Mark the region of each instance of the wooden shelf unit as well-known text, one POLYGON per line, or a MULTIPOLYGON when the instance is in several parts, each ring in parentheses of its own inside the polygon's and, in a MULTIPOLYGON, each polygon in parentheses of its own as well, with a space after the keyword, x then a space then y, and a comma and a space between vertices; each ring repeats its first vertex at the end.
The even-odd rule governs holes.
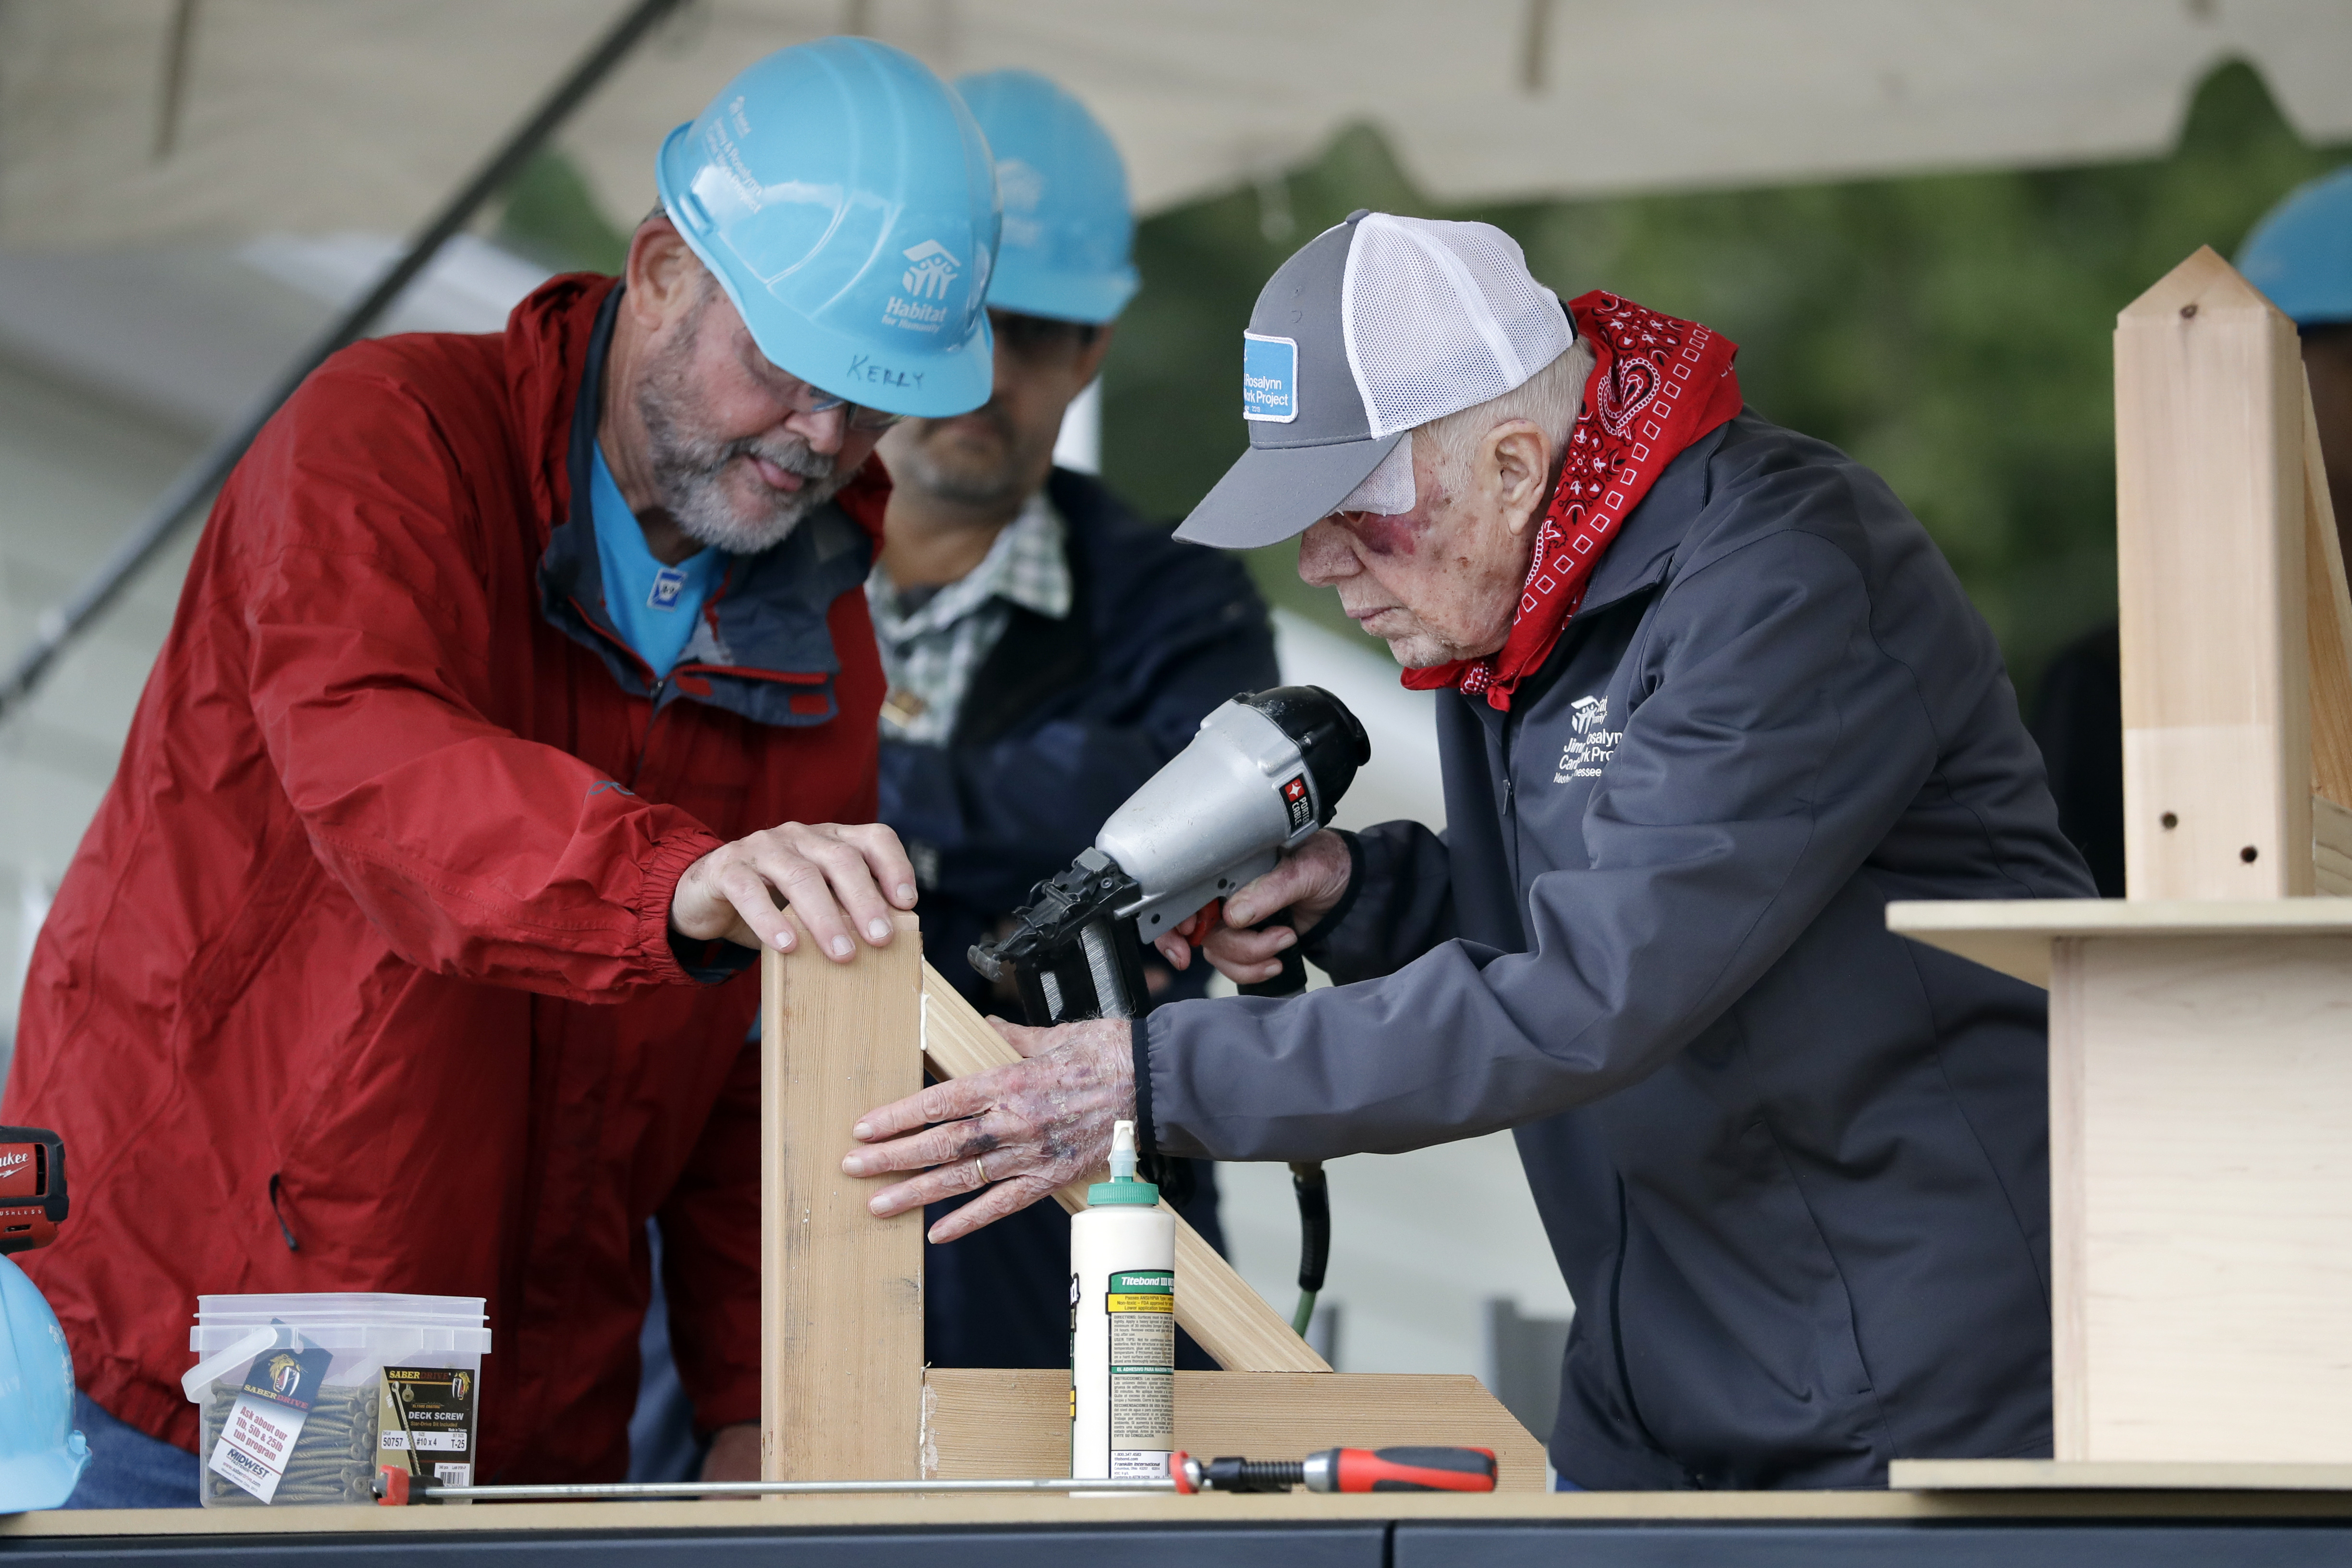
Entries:
POLYGON ((2116 346, 2127 899, 1890 904, 1890 929, 2050 989, 2050 1125, 2054 1461, 1912 1461, 1897 1467, 1896 1484, 1927 1487, 2179 1487, 2191 1472, 2252 1488, 2352 1485, 2352 608, 2293 326, 2210 250, 2200 250, 2120 314, 2116 346))

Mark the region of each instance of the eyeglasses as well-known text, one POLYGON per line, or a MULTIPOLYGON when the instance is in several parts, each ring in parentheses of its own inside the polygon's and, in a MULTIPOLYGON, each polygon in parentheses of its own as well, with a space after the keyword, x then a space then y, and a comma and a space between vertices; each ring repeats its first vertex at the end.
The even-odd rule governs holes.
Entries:
POLYGON ((759 377, 787 407, 798 413, 819 413, 845 409, 845 421, 849 429, 865 434, 879 434, 894 426, 904 416, 860 404, 825 392, 769 361, 761 361, 757 366, 759 377))
POLYGON ((810 401, 804 403, 794 402, 791 405, 801 412, 820 413, 838 409, 845 410, 845 422, 850 430, 871 434, 887 431, 905 416, 833 397, 803 383, 810 401))

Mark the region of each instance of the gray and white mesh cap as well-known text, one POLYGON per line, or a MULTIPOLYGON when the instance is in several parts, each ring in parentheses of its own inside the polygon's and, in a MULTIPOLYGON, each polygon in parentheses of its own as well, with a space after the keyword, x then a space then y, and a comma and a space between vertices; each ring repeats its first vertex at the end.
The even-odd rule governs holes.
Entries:
POLYGON ((1360 211, 1310 241, 1279 268, 1261 292, 1244 336, 1243 390, 1250 447, 1176 530, 1178 538, 1225 548, 1249 548, 1279 542, 1304 531, 1348 497, 1415 426, 1500 396, 1522 384, 1571 346, 1573 331, 1556 295, 1531 277, 1519 245, 1492 225, 1421 219, 1360 211))

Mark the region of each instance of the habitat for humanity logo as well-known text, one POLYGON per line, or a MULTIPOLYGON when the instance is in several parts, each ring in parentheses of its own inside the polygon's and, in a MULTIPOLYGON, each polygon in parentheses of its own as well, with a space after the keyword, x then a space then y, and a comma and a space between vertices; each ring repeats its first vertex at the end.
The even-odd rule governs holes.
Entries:
POLYGON ((962 267, 953 254, 935 240, 928 240, 903 252, 909 264, 900 280, 908 297, 893 295, 885 305, 886 321, 911 329, 935 333, 946 322, 949 313, 944 305, 924 303, 928 300, 944 300, 962 267))
POLYGON ((1599 778, 1622 738, 1622 731, 1606 728, 1610 706, 1605 696, 1587 696, 1577 698, 1571 705, 1571 738, 1565 744, 1554 781, 1559 784, 1578 778, 1599 778))

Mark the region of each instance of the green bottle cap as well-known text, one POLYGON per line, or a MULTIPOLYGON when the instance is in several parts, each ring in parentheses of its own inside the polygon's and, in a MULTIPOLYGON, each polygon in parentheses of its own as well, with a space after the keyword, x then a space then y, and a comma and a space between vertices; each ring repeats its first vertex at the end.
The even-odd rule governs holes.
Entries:
POLYGON ((1116 1122, 1110 1160, 1111 1180, 1094 1184, 1088 1187, 1088 1207, 1101 1206, 1156 1206, 1160 1197, 1157 1184, 1137 1179, 1134 1174, 1137 1161, 1135 1123, 1124 1120, 1116 1122))

